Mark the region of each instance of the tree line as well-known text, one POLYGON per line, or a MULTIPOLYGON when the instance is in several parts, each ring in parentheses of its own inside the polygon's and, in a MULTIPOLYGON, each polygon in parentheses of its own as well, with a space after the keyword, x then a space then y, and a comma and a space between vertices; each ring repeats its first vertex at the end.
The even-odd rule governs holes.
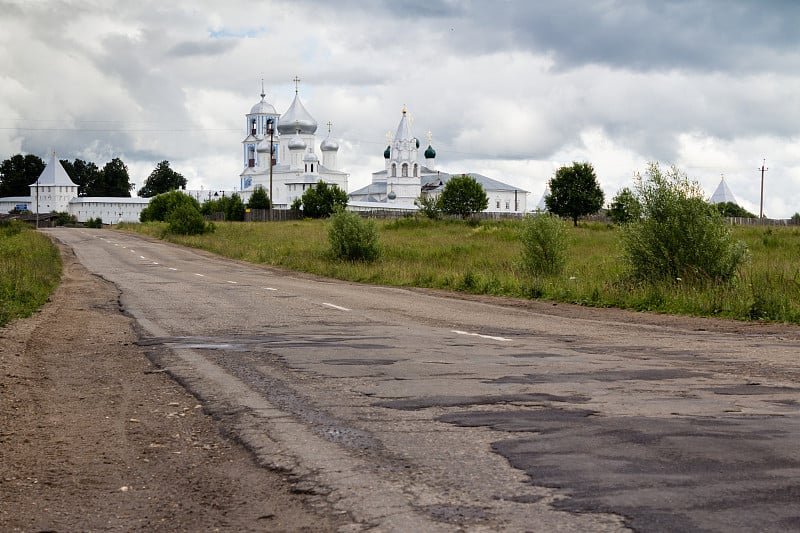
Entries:
MULTIPOLYGON (((120 158, 114 158, 101 168, 96 163, 77 158, 71 161, 66 159, 59 160, 72 182, 78 185, 78 197, 130 197, 134 186, 131 182, 127 166, 120 158)), ((30 186, 35 183, 47 165, 40 157, 32 154, 16 154, 0 162, 0 197, 19 196, 29 196, 30 186)), ((157 164, 137 194, 141 197, 150 197, 176 189, 186 189, 187 179, 171 168, 169 161, 164 160, 157 164)))

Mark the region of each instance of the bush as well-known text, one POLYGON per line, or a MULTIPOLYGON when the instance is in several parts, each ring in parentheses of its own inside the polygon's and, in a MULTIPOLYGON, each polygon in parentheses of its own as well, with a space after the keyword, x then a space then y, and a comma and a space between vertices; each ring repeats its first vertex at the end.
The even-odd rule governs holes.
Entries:
POLYGON ((439 220, 442 216, 442 212, 441 203, 438 196, 437 197, 429 196, 421 196, 414 200, 414 204, 418 207, 421 214, 431 220, 439 220))
POLYGON ((103 223, 101 217, 96 217, 98 218, 89 218, 85 223, 84 221, 84 226, 88 228, 102 228, 103 223))
POLYGON ((199 212, 200 208, 199 202, 194 198, 186 194, 179 191, 171 191, 166 193, 157 195, 150 200, 147 207, 140 213, 140 222, 157 221, 168 221, 171 212, 182 206, 188 206, 192 207, 199 212))
POLYGON ((207 223, 198 209, 190 205, 180 205, 171 211, 168 217, 168 231, 173 234, 192 235, 202 234, 212 230, 213 226, 207 223))
POLYGON ((75 224, 77 221, 76 217, 66 212, 56 212, 57 216, 55 220, 55 226, 63 226, 75 224))
POLYGON ((568 242, 566 223, 558 217, 547 214, 526 215, 522 223, 520 239, 522 243, 522 266, 525 271, 534 276, 550 276, 560 274, 563 270, 566 263, 566 250, 568 242))
POLYGON ((616 224, 624 224, 635 220, 639 218, 641 214, 641 206, 635 194, 629 188, 625 187, 619 191, 612 201, 609 207, 608 214, 609 218, 616 224))
POLYGON ((378 258, 380 254, 377 229, 374 221, 364 219, 357 214, 343 209, 338 209, 331 217, 328 234, 332 255, 338 259, 351 260, 372 261, 378 258))
POLYGON ((247 207, 251 209, 270 209, 271 204, 269 196, 264 187, 259 185, 254 190, 248 202, 247 207))
POLYGON ((301 198, 303 213, 305 217, 314 218, 323 218, 331 216, 338 208, 342 209, 346 208, 348 201, 347 193, 335 184, 330 185, 320 180, 315 186, 308 189, 304 192, 301 198))
POLYGON ((731 232, 718 210, 704 199, 702 190, 696 182, 692 182, 674 166, 664 174, 656 163, 650 163, 644 177, 636 174, 636 196, 642 207, 642 217, 622 228, 622 243, 625 256, 635 278, 643 280, 654 281, 667 279, 730 280, 747 256, 747 249, 744 243, 734 240, 731 232))

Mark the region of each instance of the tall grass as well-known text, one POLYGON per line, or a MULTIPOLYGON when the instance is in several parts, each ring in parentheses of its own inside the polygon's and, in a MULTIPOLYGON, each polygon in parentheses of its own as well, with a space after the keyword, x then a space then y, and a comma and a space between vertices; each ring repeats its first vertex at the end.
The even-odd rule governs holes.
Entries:
POLYGON ((606 224, 591 223, 569 228, 567 259, 562 275, 532 279, 522 268, 521 221, 483 221, 478 225, 460 221, 410 218, 391 221, 376 221, 382 254, 373 264, 331 260, 327 238, 327 221, 299 221, 275 223, 218 223, 215 234, 199 236, 163 236, 163 227, 157 224, 122 226, 178 243, 207 250, 224 256, 347 280, 389 285, 426 287, 483 294, 532 298, 601 307, 612 307, 701 316, 715 316, 746 320, 763 320, 800 324, 800 228, 733 227, 733 237, 746 243, 750 252, 749 260, 730 281, 666 279, 656 280, 638 280, 631 275, 623 261, 619 229, 606 224))
POLYGON ((60 280, 62 265, 58 250, 47 237, 34 231, 21 223, 0 223, 0 327, 15 319, 30 316, 45 303, 60 280))

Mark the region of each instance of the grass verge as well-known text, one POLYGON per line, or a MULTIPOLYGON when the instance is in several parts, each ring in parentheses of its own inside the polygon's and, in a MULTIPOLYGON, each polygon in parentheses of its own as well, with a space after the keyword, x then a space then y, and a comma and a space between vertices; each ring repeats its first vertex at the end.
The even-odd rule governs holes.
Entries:
POLYGON ((48 238, 18 222, 0 223, 0 327, 12 320, 29 316, 46 303, 60 279, 62 267, 59 251, 48 238))
POLYGON ((633 281, 623 260, 618 229, 607 224, 591 223, 569 228, 567 259, 563 273, 553 276, 530 276, 521 263, 520 220, 484 221, 477 225, 455 220, 435 221, 423 218, 408 218, 391 221, 376 221, 382 253, 380 259, 372 263, 333 260, 328 252, 327 221, 311 220, 273 223, 218 223, 216 233, 199 236, 166 235, 164 224, 121 225, 121 227, 232 258, 352 281, 399 286, 415 286, 484 294, 529 298, 601 307, 615 307, 666 313, 800 324, 800 227, 734 227, 734 237, 745 242, 749 249, 750 259, 729 283, 689 282, 679 279, 654 282, 633 281))

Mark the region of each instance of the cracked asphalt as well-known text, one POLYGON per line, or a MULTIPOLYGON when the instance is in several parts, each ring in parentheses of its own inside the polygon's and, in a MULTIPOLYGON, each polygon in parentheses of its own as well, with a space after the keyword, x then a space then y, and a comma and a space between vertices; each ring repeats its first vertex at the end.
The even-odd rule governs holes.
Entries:
POLYGON ((800 530, 800 413, 800 329, 586 309, 501 299, 454 297, 439 293, 336 282, 228 260, 121 232, 56 228, 51 235, 74 249, 83 266, 119 287, 123 309, 137 321, 140 345, 173 377, 194 393, 229 435, 246 444, 263 466, 289 470, 305 490, 333 513, 348 513, 350 530, 431 531, 777 531, 800 530))

